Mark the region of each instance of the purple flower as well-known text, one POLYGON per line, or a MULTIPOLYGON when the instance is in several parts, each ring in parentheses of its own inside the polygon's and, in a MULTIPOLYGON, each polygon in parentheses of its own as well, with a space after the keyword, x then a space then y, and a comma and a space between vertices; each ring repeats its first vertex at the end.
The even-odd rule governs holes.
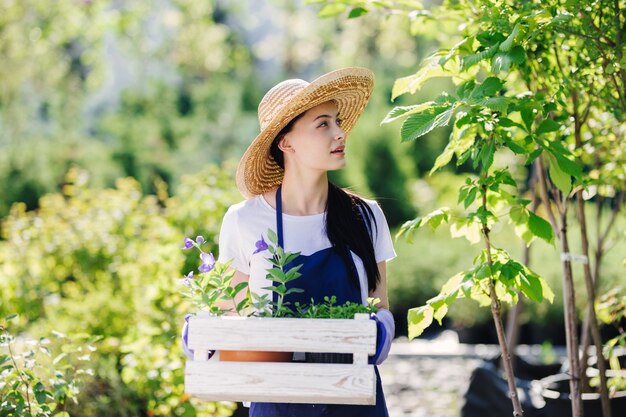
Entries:
POLYGON ((202 252, 200 255, 202 262, 201 266, 197 269, 201 272, 205 273, 211 271, 214 267, 216 262, 214 257, 212 253, 206 253, 202 252))
POLYGON ((205 240, 203 236, 197 236, 196 239, 196 243, 199 245, 203 245, 201 244, 205 243, 205 240))
POLYGON ((194 245, 194 241, 187 237, 185 237, 184 240, 184 247, 181 249, 186 250, 191 249, 194 245))
POLYGON ((268 249, 268 245, 264 240, 263 236, 261 234, 261 239, 255 243, 256 249, 253 253, 254 254, 261 252, 267 249, 268 249))
POLYGON ((192 280, 194 275, 194 271, 190 271, 186 276, 179 280, 179 282, 188 287, 191 287, 191 280, 192 280))

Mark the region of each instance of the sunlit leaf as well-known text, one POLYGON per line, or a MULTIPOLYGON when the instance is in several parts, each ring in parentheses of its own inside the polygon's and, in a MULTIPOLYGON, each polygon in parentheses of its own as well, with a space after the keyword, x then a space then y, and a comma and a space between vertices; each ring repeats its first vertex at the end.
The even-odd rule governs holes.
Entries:
POLYGON ((331 3, 333 4, 328 4, 324 5, 318 13, 319 17, 331 17, 339 14, 344 12, 347 8, 348 7, 344 4, 336 3, 331 3))
POLYGON ((537 215, 531 211, 528 211, 529 217, 528 222, 528 226, 530 230, 533 234, 549 243, 552 243, 554 239, 554 233, 552 227, 548 221, 537 215))
POLYGON ((556 158, 552 155, 550 155, 549 174, 550 179, 556 186, 559 190, 568 195, 572 187, 571 176, 562 170, 560 165, 556 162, 556 158))
POLYGON ((425 329, 432 324, 434 311, 430 305, 427 305, 416 308, 409 309, 407 316, 408 326, 408 336, 410 340, 421 335, 425 329))
POLYGON ((404 117, 417 113, 429 108, 436 103, 433 101, 423 103, 419 104, 410 106, 398 106, 393 108, 387 115, 381 124, 389 123, 398 119, 404 117))
POLYGON ((538 135, 546 133, 554 132, 559 130, 561 125, 557 122, 551 119, 547 119, 542 121, 535 132, 538 135))
POLYGON ((402 142, 411 141, 423 136, 438 127, 447 126, 455 109, 455 106, 445 106, 437 108, 430 108, 420 113, 411 115, 403 124, 401 130, 401 134, 402 142))
POLYGON ((429 79, 440 77, 451 77, 453 74, 445 70, 439 63, 440 56, 433 55, 425 60, 420 70, 415 74, 405 77, 397 79, 394 84, 392 91, 392 101, 399 96, 408 93, 414 94, 429 79))

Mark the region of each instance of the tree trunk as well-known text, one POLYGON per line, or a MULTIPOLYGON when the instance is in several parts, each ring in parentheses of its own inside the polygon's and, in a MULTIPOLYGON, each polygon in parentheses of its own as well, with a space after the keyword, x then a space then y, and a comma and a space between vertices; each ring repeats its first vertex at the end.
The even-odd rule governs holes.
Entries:
POLYGON ((573 417, 583 417, 582 398, 581 394, 579 356, 578 351, 579 347, 577 333, 577 318, 575 306, 575 292, 573 282, 573 277, 571 263, 569 256, 570 252, 567 231, 567 205, 565 204, 563 212, 561 216, 561 233, 560 233, 563 274, 564 319, 565 323, 567 351, 569 363, 571 400, 573 417))
MULTIPOLYGON (((489 293, 491 300, 491 311, 495 326, 501 353, 501 361, 506 377, 512 404, 514 417, 523 417, 523 412, 517 391, 511 357, 507 344, 504 328, 501 316, 501 304, 497 297, 493 278, 489 278, 489 293)), ((491 255, 491 247, 489 233, 489 229, 486 223, 482 223, 482 232, 485 239, 485 243, 487 252, 487 259, 490 270, 492 270, 493 262, 491 255)), ((485 184, 482 189, 482 205, 486 210, 487 202, 487 187, 485 184)))
MULTIPOLYGON (((606 368, 606 361, 603 354, 603 349, 599 326, 595 311, 595 288, 589 263, 589 253, 588 238, 585 213, 584 208, 584 201, 581 190, 576 191, 577 212, 581 231, 582 255, 587 258, 587 262, 583 262, 584 276, 587 294, 588 303, 587 310, 587 321, 590 325, 591 335, 595 346, 596 352, 597 364, 600 375, 600 389, 603 417, 612 417, 607 386, 606 368)), ((588 383, 586 373, 588 352, 584 342, 583 347, 581 366, 582 387, 587 387, 588 383)))

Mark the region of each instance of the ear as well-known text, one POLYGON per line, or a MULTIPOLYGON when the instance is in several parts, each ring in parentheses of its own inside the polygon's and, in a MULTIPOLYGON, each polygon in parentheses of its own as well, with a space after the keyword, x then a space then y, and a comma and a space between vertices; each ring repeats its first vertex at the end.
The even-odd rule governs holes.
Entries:
POLYGON ((284 153, 290 153, 294 152, 289 136, 289 133, 287 133, 279 140, 278 144, 278 148, 284 153))

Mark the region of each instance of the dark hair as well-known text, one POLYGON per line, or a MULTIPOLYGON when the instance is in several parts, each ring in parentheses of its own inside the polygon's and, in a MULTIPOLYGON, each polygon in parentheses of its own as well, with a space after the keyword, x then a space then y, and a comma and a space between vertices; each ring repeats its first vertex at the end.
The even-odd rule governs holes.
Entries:
MULTIPOLYGON (((326 205, 326 233, 333 247, 337 250, 345 264, 348 271, 352 285, 359 286, 359 280, 357 271, 353 269, 349 251, 352 251, 362 260, 368 281, 368 291, 374 291, 380 281, 380 275, 375 257, 373 242, 373 231, 370 231, 371 223, 378 230, 373 211, 363 199, 354 193, 339 187, 329 181, 328 199, 326 205)), ((302 115, 302 113, 293 119, 281 130, 272 143, 270 150, 270 155, 279 166, 284 169, 284 153, 279 149, 278 144, 285 134, 289 132, 295 123, 302 115)))

